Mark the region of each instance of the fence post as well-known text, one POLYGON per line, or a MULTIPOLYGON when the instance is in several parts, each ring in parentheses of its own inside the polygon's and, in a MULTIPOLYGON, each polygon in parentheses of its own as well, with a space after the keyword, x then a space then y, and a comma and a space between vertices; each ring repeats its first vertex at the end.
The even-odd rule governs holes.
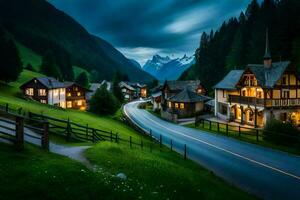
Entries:
POLYGON ((202 120, 202 127, 204 130, 205 126, 205 122, 203 118, 202 120))
POLYGON ((88 139, 88 132, 89 128, 87 123, 86 128, 86 136, 88 139))
POLYGON ((95 135, 95 129, 93 127, 92 132, 92 140, 94 144, 96 142, 95 135))
POLYGON ((9 110, 9 104, 7 102, 6 104, 5 110, 8 114, 9 110))
POLYGON ((259 141, 259 131, 260 130, 256 129, 256 140, 259 141))
POLYGON ((229 133, 228 130, 228 124, 226 122, 226 131, 227 137, 229 133))
POLYGON ((23 108, 22 107, 18 109, 18 113, 20 116, 23 108))
POLYGON ((110 137, 111 143, 113 140, 113 135, 111 130, 110 132, 110 137))
POLYGON ((238 129, 239 127, 239 138, 241 135, 241 127, 239 125, 238 129))
POLYGON ((210 120, 209 122, 209 130, 211 130, 212 126, 212 122, 210 120))
POLYGON ((16 134, 16 143, 15 141, 16 149, 18 150, 22 150, 24 147, 24 118, 20 117, 16 117, 16 128, 15 126, 16 134))
POLYGON ((71 135, 71 129, 70 125, 71 127, 70 123, 70 119, 68 117, 67 126, 67 139, 66 137, 67 141, 70 141, 71 135))
POLYGON ((42 142, 42 148, 46 150, 49 150, 49 122, 44 122, 43 127, 44 131, 43 129, 42 142))
POLYGON ((160 150, 162 147, 162 135, 160 133, 160 141, 159 139, 160 145, 160 150))
POLYGON ((130 148, 132 148, 132 136, 130 136, 130 148))
POLYGON ((184 160, 188 159, 187 158, 187 147, 185 143, 184 148, 184 160))
POLYGON ((171 148, 171 151, 173 151, 173 140, 171 138, 171 146, 170 144, 171 148))
POLYGON ((220 132, 220 126, 218 125, 220 125, 218 121, 217 124, 217 131, 220 132))

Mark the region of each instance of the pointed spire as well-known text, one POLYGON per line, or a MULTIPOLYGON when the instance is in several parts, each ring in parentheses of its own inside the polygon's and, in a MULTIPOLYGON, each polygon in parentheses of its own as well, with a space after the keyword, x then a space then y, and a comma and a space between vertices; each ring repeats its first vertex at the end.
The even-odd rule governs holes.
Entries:
POLYGON ((266 46, 264 58, 265 60, 270 59, 271 59, 271 54, 269 44, 269 31, 267 27, 266 32, 266 46))

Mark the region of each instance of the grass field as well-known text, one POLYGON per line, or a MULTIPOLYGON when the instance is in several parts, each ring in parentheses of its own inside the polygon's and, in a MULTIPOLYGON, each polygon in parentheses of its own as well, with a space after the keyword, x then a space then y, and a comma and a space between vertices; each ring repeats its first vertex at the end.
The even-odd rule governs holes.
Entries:
POLYGON ((26 65, 30 63, 36 71, 39 71, 40 67, 42 63, 42 59, 41 56, 36 53, 30 49, 29 49, 20 43, 18 42, 16 42, 16 44, 18 48, 22 62, 24 67, 26 67, 26 65))
MULTIPOLYGON (((181 155, 164 148, 160 152, 158 148, 153 148, 153 152, 146 148, 135 147, 131 149, 128 144, 122 143, 118 144, 107 142, 102 142, 92 146, 86 153, 86 156, 95 167, 96 172, 91 172, 79 163, 60 156, 44 152, 37 148, 26 144, 24 152, 15 152, 12 147, 0 144, 0 199, 100 199, 215 199, 253 199, 251 196, 226 183, 207 170, 200 167, 191 161, 184 161, 181 155), (124 183, 113 176, 122 171, 129 177, 124 183)), ((121 138, 128 139, 130 135, 137 142, 142 138, 145 143, 149 142, 149 139, 141 135, 118 119, 120 112, 113 116, 99 116, 86 112, 57 109, 53 107, 35 102, 22 99, 18 87, 23 83, 40 74, 24 70, 19 79, 9 85, 0 85, 0 104, 9 103, 9 107, 18 108, 22 107, 24 110, 38 113, 42 112, 46 115, 62 119, 70 119, 81 124, 87 124, 91 127, 118 132, 121 138)), ((54 135, 49 137, 54 141, 60 143, 65 143, 64 139, 54 135)), ((81 145, 74 142, 69 145, 81 145)))

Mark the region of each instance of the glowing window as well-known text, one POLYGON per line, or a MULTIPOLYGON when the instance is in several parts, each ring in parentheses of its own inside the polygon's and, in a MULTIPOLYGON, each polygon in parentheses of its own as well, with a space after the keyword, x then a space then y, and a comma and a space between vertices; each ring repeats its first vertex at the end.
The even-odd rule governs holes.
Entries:
POLYGON ((168 102, 168 107, 171 108, 172 107, 172 103, 170 102, 168 102))
POLYGON ((80 100, 76 102, 78 103, 77 104, 78 106, 82 106, 82 101, 80 100))
POLYGON ((62 88, 60 90, 61 95, 64 95, 65 94, 65 90, 66 89, 62 88))
POLYGON ((38 92, 39 96, 46 96, 47 94, 45 89, 39 89, 38 92))
POLYGON ((77 92, 77 96, 81 96, 81 92, 77 92))
POLYGON ((25 95, 33 96, 34 94, 34 89, 32 88, 27 88, 25 92, 27 94, 25 95))
POLYGON ((67 108, 72 108, 72 101, 67 101, 67 108))
POLYGON ((177 103, 175 103, 175 108, 179 108, 179 104, 177 103))
POLYGON ((41 103, 46 104, 48 102, 45 100, 40 100, 41 103))
POLYGON ((184 103, 180 103, 180 109, 184 109, 185 107, 184 103))
POLYGON ((56 89, 54 91, 53 89, 53 94, 54 96, 58 96, 59 91, 60 90, 56 89))
POLYGON ((68 95, 66 96, 71 97, 71 93, 70 92, 66 94, 68 95))

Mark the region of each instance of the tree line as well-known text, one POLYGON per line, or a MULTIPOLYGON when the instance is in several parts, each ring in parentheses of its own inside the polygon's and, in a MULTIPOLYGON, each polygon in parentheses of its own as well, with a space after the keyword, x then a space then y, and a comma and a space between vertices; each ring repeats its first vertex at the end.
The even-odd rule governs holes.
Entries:
POLYGON ((234 17, 222 23, 221 27, 216 30, 211 30, 209 33, 205 32, 201 35, 200 44, 195 53, 196 62, 191 68, 184 72, 180 79, 184 80, 193 79, 200 79, 210 91, 214 85, 218 82, 232 69, 244 69, 247 64, 259 64, 263 62, 263 57, 265 48, 266 30, 268 27, 271 52, 274 61, 289 60, 300 70, 300 18, 298 13, 300 9, 300 1, 296 0, 264 0, 260 5, 256 0, 252 0, 245 12, 241 12, 239 17, 234 17))

